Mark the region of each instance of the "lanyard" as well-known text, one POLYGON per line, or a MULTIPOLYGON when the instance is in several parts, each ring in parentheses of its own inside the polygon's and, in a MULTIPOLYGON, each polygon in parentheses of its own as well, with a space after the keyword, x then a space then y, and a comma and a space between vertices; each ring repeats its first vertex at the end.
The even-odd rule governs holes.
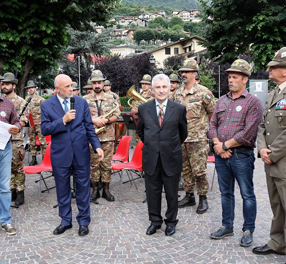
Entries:
POLYGON ((97 107, 98 115, 99 117, 102 113, 101 107, 102 103, 103 100, 101 98, 100 102, 101 100, 100 105, 99 107, 98 102, 98 100, 95 100, 96 105, 97 107))

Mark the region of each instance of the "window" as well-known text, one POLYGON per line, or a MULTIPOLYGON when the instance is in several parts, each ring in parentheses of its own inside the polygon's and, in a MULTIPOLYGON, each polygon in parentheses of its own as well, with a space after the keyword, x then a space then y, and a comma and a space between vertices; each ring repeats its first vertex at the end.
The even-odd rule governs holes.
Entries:
POLYGON ((170 55, 171 53, 171 49, 169 48, 165 48, 165 55, 170 55))
POLYGON ((179 48, 174 48, 174 54, 177 55, 179 54, 179 48))

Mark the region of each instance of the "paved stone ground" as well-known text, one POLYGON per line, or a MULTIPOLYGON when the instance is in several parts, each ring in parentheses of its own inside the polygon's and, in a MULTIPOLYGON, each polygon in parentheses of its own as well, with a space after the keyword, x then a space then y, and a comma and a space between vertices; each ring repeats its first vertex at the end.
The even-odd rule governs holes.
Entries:
MULTIPOLYGON (((286 263, 286 257, 280 255, 256 256, 251 251, 254 246, 264 245, 268 241, 271 219, 272 215, 268 199, 265 179, 261 160, 257 160, 255 172, 255 188, 257 196, 258 206, 257 225, 255 233, 253 246, 246 248, 240 247, 239 243, 242 233, 241 229, 242 223, 241 199, 237 187, 236 192, 237 201, 236 206, 235 232, 234 236, 219 240, 210 240, 210 234, 221 226, 221 215, 220 196, 216 176, 214 181, 214 185, 208 196, 210 209, 203 215, 195 214, 196 206, 179 209, 177 232, 171 237, 165 237, 164 232, 164 226, 153 235, 148 237, 145 233, 149 225, 146 204, 141 202, 145 199, 144 186, 144 179, 135 180, 139 190, 129 184, 121 185, 118 176, 114 174, 111 185, 111 189, 117 200, 112 203, 100 198, 98 205, 91 204, 92 221, 90 227, 90 235, 83 237, 78 236, 78 226, 75 218, 77 213, 75 201, 73 199, 73 228, 59 236, 55 236, 51 233, 60 222, 57 208, 52 208, 56 203, 55 189, 39 195, 39 184, 34 183, 38 176, 34 175, 27 175, 26 180, 27 189, 25 193, 25 204, 18 209, 11 208, 13 222, 18 230, 18 234, 10 237, 1 231, 0 240, 0 264, 15 263, 40 263, 45 264, 88 263, 142 263, 146 264, 199 263, 206 264, 237 263, 241 264, 254 263, 286 263)), ((213 173, 213 167, 208 167, 208 175, 211 183, 213 173)), ((50 185, 54 185, 54 181, 52 177, 46 181, 50 185)), ((167 207, 163 201, 163 214, 167 207)), ((26 165, 28 156, 26 155, 26 165)), ((183 196, 184 192, 179 192, 183 196)))

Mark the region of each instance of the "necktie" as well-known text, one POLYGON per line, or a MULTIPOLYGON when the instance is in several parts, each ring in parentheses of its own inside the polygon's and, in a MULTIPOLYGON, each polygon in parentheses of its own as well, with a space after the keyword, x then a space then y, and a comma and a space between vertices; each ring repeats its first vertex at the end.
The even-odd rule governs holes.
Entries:
POLYGON ((272 100, 272 104, 274 102, 279 94, 280 90, 279 86, 278 85, 275 89, 275 90, 272 100))
POLYGON ((163 109, 164 105, 160 104, 158 104, 159 109, 158 120, 161 127, 163 121, 164 115, 164 110, 163 109))
POLYGON ((65 114, 67 111, 68 113, 68 109, 67 105, 68 101, 66 100, 63 101, 65 114))

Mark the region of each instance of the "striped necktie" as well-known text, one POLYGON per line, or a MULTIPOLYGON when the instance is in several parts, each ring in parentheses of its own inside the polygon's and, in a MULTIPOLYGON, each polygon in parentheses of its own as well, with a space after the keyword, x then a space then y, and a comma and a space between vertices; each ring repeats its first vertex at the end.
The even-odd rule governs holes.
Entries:
POLYGON ((158 104, 159 109, 158 120, 161 127, 164 117, 164 110, 163 109, 164 105, 162 104, 158 104))

